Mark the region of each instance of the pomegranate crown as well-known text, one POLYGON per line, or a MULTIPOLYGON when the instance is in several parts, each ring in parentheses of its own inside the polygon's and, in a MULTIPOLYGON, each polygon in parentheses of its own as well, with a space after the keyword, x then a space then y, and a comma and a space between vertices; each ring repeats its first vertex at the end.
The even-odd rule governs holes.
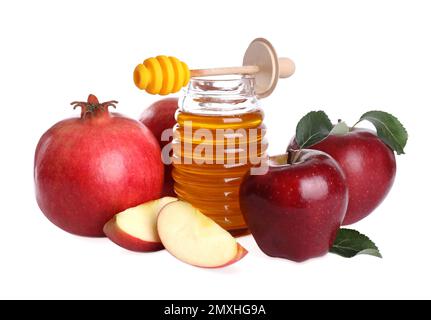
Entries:
POLYGON ((81 117, 85 118, 86 115, 90 114, 103 113, 111 106, 115 108, 118 101, 112 100, 101 103, 100 103, 98 99, 95 95, 91 94, 88 97, 87 101, 75 101, 71 103, 71 104, 75 110, 77 107, 81 107, 81 117))

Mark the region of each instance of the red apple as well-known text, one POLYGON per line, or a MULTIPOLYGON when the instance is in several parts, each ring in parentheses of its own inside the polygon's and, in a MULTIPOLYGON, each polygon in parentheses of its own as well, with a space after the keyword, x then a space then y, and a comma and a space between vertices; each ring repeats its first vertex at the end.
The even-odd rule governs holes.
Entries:
MULTIPOLYGON (((362 219, 371 213, 384 199, 389 192, 394 182, 396 171, 396 162, 394 153, 374 132, 364 129, 353 129, 345 134, 337 135, 332 134, 320 142, 308 148, 322 151, 332 156, 338 163, 342 169, 346 177, 346 181, 349 191, 349 201, 347 211, 342 225, 348 225, 356 222, 362 219)), ((293 149, 297 148, 296 142, 292 141, 289 148, 293 149)))
MULTIPOLYGON (((150 129, 158 141, 160 145, 161 150, 169 143, 173 140, 171 139, 168 141, 162 141, 162 133, 166 130, 171 130, 172 134, 172 129, 176 123, 175 117, 175 113, 178 107, 178 98, 166 98, 156 102, 151 105, 141 114, 140 121, 150 129)), ((176 196, 174 189, 174 181, 172 177, 172 165, 166 165, 169 160, 169 155, 163 155, 163 162, 165 163, 164 176, 165 177, 162 197, 163 196, 176 196)))
POLYGON ((240 203, 241 209, 250 230, 261 250, 269 256, 286 258, 298 262, 326 254, 332 245, 345 214, 347 205, 348 193, 343 173, 336 162, 328 155, 318 151, 310 150, 301 150, 287 154, 271 157, 268 172, 263 175, 253 175, 247 174, 244 178, 240 188, 240 203))
POLYGON ((85 236, 104 236, 103 227, 115 214, 128 208, 160 197, 163 181, 163 165, 160 158, 160 148, 153 134, 142 123, 108 111, 109 106, 114 105, 114 101, 100 103, 95 96, 90 95, 87 102, 77 102, 73 104, 82 108, 81 116, 60 121, 43 134, 36 148, 34 167, 34 177, 37 202, 42 211, 51 222, 68 232, 85 236))

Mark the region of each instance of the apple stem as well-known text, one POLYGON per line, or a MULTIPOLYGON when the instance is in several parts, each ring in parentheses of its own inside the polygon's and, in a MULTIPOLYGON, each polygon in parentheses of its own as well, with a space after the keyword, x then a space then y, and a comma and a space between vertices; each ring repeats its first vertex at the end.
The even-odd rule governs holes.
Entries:
POLYGON ((293 164, 297 162, 297 161, 300 156, 300 152, 298 151, 303 149, 302 148, 298 150, 289 150, 288 153, 288 162, 289 164, 293 164))

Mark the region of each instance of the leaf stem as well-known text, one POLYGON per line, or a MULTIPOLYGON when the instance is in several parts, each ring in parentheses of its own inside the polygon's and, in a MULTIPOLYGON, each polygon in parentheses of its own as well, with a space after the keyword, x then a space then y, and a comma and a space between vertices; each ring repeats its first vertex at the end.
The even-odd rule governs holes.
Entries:
POLYGON ((361 119, 357 121, 351 128, 357 127, 355 126, 360 123, 363 119, 361 119))

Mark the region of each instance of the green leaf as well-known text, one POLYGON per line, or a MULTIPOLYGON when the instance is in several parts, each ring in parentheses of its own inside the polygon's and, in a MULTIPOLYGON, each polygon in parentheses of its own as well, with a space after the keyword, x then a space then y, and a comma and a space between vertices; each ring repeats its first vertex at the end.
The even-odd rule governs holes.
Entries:
POLYGON ((383 258, 379 251, 376 245, 366 236, 362 234, 355 230, 349 229, 339 229, 336 238, 332 247, 330 250, 331 253, 337 254, 343 257, 350 258, 360 254, 364 254, 371 255, 376 257, 383 258))
POLYGON ((358 123, 361 121, 366 120, 370 121, 376 128, 378 137, 382 140, 393 150, 397 152, 397 154, 404 154, 404 148, 407 142, 408 137, 408 133, 404 127, 398 119, 392 115, 386 112, 380 111, 369 111, 362 115, 358 123))
POLYGON ((300 149, 308 147, 313 145, 317 143, 326 138, 329 134, 333 127, 332 123, 324 111, 312 111, 305 115, 298 123, 296 129, 296 134, 295 138, 298 145, 300 149))

